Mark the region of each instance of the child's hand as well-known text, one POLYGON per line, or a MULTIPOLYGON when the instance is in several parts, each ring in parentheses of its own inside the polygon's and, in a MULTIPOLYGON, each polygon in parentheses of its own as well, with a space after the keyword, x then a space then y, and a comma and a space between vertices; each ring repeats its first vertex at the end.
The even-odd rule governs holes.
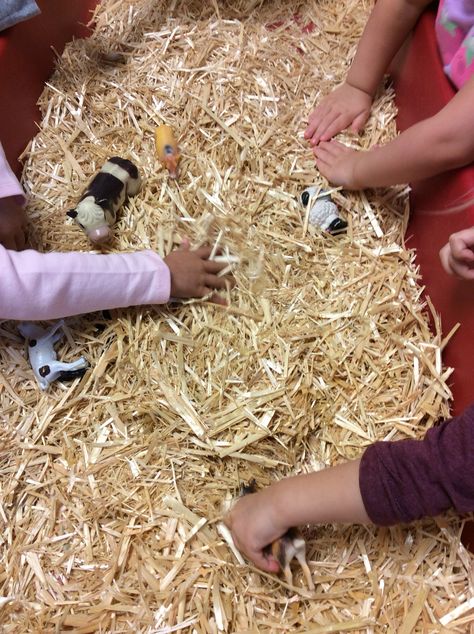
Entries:
POLYGON ((344 83, 327 96, 321 102, 309 116, 308 126, 304 134, 305 139, 308 139, 313 147, 321 141, 328 141, 335 135, 350 126, 352 131, 359 132, 365 124, 370 114, 372 98, 369 94, 348 84, 344 83))
POLYGON ((361 189, 355 178, 355 167, 360 153, 336 141, 322 142, 312 150, 316 159, 316 165, 321 174, 332 184, 338 186, 342 186, 348 189, 361 189))
POLYGON ((439 254, 444 270, 449 274, 454 275, 466 280, 474 281, 474 226, 451 235, 447 244, 441 249, 439 254))
MULTIPOLYGON (((185 246, 170 253, 164 260, 170 270, 171 278, 171 297, 182 298, 198 298, 206 296, 214 290, 219 290, 234 286, 235 282, 231 276, 218 277, 217 273, 227 267, 227 263, 208 261, 212 251, 211 247, 202 247, 192 252, 186 242, 185 246)), ((225 299, 215 293, 210 300, 214 302, 225 305, 225 299)))
POLYGON ((266 556, 263 552, 264 548, 283 535, 289 527, 280 522, 274 501, 274 486, 242 497, 238 500, 224 519, 225 523, 231 531, 235 543, 238 549, 243 553, 257 566, 266 572, 279 572, 280 565, 272 555, 266 556))
POLYGON ((16 195, 0 199, 0 243, 6 248, 12 250, 22 250, 25 245, 26 214, 23 207, 17 201, 16 195))

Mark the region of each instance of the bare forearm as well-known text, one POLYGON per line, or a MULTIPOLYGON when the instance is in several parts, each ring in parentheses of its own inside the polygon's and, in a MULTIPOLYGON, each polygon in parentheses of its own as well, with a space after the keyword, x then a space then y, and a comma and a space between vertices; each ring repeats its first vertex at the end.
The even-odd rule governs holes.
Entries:
POLYGON ((316 472, 282 480, 271 487, 275 509, 279 516, 285 518, 286 525, 316 524, 330 522, 366 523, 370 522, 363 503, 359 486, 359 469, 360 459, 316 472))
POLYGON ((438 174, 467 164, 474 160, 474 142, 470 147, 468 138, 464 139, 460 133, 450 134, 448 129, 444 128, 437 117, 433 117, 417 124, 403 132, 395 139, 383 147, 373 149, 359 154, 354 169, 354 180, 359 188, 387 186, 395 184, 411 182, 434 176, 438 174))
POLYGON ((416 23, 424 8, 429 4, 429 0, 378 0, 375 5, 362 36, 352 65, 346 80, 348 84, 373 96, 384 74, 393 58, 416 23))

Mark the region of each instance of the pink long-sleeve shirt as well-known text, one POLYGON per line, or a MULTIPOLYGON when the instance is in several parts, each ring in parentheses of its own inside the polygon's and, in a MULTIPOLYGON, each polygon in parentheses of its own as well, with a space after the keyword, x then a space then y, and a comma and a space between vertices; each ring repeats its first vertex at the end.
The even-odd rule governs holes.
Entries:
POLYGON ((170 273, 168 267, 156 253, 149 251, 121 254, 104 255, 74 252, 42 254, 32 250, 18 252, 7 250, 0 245, 0 319, 27 320, 47 320, 106 309, 148 304, 159 304, 167 302, 170 296, 170 273))
MULTIPOLYGON (((7 250, 0 244, 0 319, 27 320, 47 320, 106 309, 148 304, 159 304, 167 302, 170 296, 170 270, 154 251, 105 255, 75 252, 42 254, 32 250, 19 252, 7 250)), ((0 144, 0 198, 20 195, 24 200, 24 193, 6 160, 3 150, 0 144)))
POLYGON ((0 144, 0 198, 4 198, 12 196, 19 196, 24 201, 25 198, 23 190, 11 169, 6 159, 2 145, 0 144))

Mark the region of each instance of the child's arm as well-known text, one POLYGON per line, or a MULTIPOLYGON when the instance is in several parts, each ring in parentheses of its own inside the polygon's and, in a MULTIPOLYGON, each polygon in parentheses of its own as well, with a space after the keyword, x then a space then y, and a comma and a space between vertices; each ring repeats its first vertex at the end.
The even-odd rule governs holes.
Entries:
MULTIPOLYGON (((30 250, 19 252, 7 250, 0 246, 0 319, 29 320, 47 320, 106 309, 148 304, 159 304, 167 302, 170 297, 202 297, 215 290, 222 289, 233 282, 227 277, 218 277, 217 273, 227 264, 208 261, 212 249, 204 247, 196 251, 180 249, 171 253, 163 260, 152 251, 122 254, 100 255, 85 253, 57 253, 43 254, 30 250)), ((226 303, 218 295, 212 299, 226 303)))
POLYGON ((314 151, 318 169, 332 184, 341 185, 349 189, 362 189, 410 182, 429 177, 471 163, 474 159, 474 137, 473 133, 474 75, 443 109, 435 115, 410 127, 386 145, 363 152, 354 151, 336 142, 321 143, 314 151))
POLYGON ((313 524, 333 522, 358 522, 365 523, 370 521, 365 510, 359 487, 359 460, 313 473, 284 479, 256 493, 242 497, 232 509, 224 521, 230 529, 237 547, 259 567, 270 572, 277 572, 279 567, 276 561, 271 557, 266 558, 262 551, 269 544, 282 535, 291 527, 309 523, 313 524))
POLYGON ((263 570, 276 571, 278 567, 276 561, 263 555, 263 548, 280 536, 291 526, 308 523, 353 522, 387 525, 406 523, 425 516, 434 516, 450 508, 462 513, 474 511, 474 404, 461 415, 428 431, 423 440, 408 440, 375 443, 366 450, 361 459, 307 475, 285 479, 257 493, 246 496, 238 501, 225 520, 231 531, 238 547, 263 570))
POLYGON ((444 269, 447 273, 469 281, 474 281, 474 227, 471 227, 451 235, 448 242, 440 251, 440 258, 444 269))
POLYGON ((430 0, 377 0, 359 43, 355 57, 348 74, 345 83, 324 99, 310 115, 305 137, 310 140, 312 145, 317 145, 321 140, 326 141, 350 125, 353 131, 359 131, 367 121, 372 101, 378 86, 390 63, 430 0))
POLYGON ((25 244, 25 233, 26 217, 23 206, 25 198, 21 186, 12 171, 6 159, 2 146, 0 145, 0 244, 9 249, 21 250, 25 244))

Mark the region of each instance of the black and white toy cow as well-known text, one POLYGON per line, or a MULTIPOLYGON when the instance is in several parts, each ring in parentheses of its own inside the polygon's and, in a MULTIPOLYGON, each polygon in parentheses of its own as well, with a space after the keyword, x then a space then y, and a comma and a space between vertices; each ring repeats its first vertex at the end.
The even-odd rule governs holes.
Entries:
POLYGON ((57 356, 54 346, 63 336, 59 331, 64 323, 63 319, 46 330, 33 323, 24 322, 18 325, 18 329, 25 339, 27 339, 29 360, 36 378, 41 389, 46 390, 51 382, 58 380, 70 380, 82 376, 89 367, 87 360, 83 357, 81 357, 75 361, 70 363, 61 362, 57 360, 57 356))
POLYGON ((78 225, 84 230, 90 240, 94 243, 106 242, 111 236, 111 226, 115 223, 117 211, 122 205, 127 197, 136 195, 139 191, 141 186, 141 179, 137 168, 131 161, 118 157, 112 157, 104 165, 100 171, 92 180, 76 207, 68 211, 67 215, 75 220, 78 225))
POLYGON ((312 202, 312 206, 309 213, 309 224, 317 226, 331 234, 336 234, 345 230, 349 224, 346 221, 340 218, 337 206, 332 200, 329 194, 317 187, 313 186, 304 190, 300 197, 301 204, 305 209, 312 202))

